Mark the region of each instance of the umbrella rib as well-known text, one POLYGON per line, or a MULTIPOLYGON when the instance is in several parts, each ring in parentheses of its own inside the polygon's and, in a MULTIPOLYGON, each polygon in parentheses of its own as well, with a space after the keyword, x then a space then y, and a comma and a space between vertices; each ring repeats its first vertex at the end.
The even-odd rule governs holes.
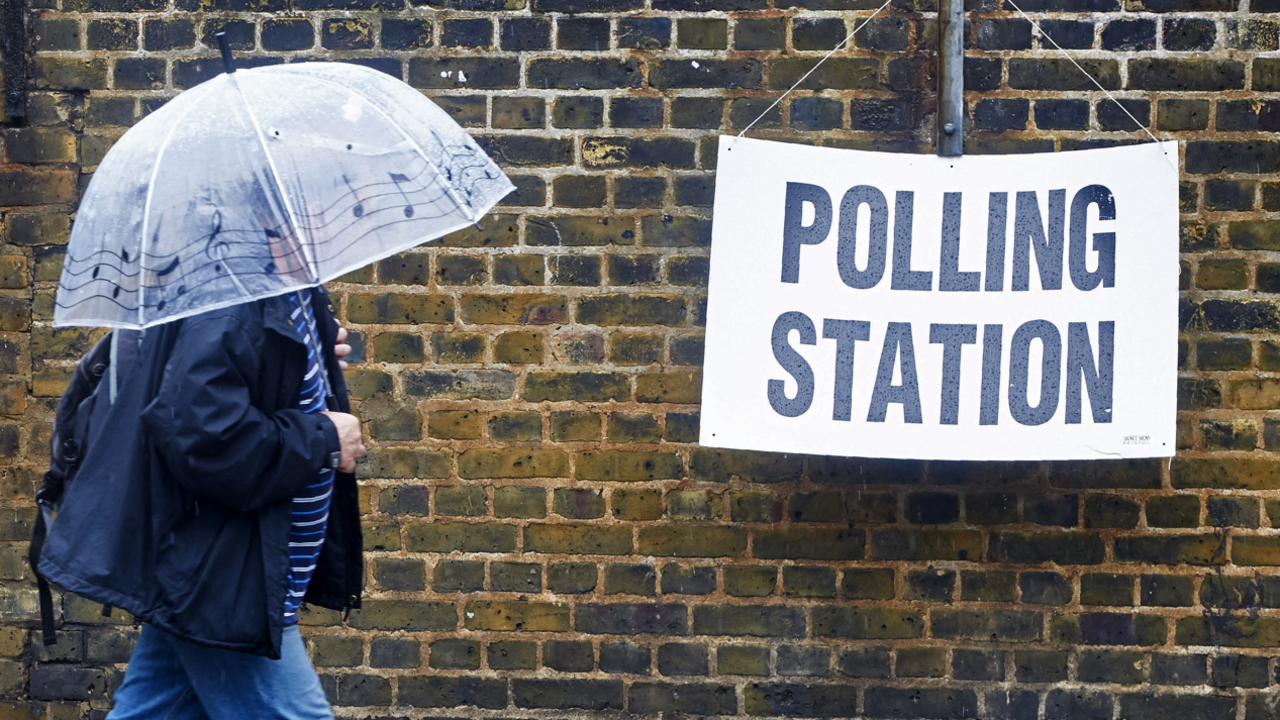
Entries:
MULTIPOLYGON (((340 84, 318 76, 306 75, 304 76, 317 82, 331 85, 346 91, 372 108, 390 125, 397 130, 406 141, 411 145, 438 176, 443 177, 440 169, 430 158, 414 139, 396 122, 374 103, 365 97, 340 84)), ((454 191, 450 181, 446 179, 442 184, 452 199, 470 223, 474 223, 478 218, 467 211, 469 204, 464 204, 454 191)), ((441 142, 442 148, 445 143, 441 142)))
POLYGON ((139 329, 144 327, 145 292, 146 287, 143 281, 145 277, 145 259, 147 255, 146 248, 151 208, 155 185, 162 158, 182 120, 195 109, 198 104, 210 95, 210 91, 206 89, 203 94, 193 100, 180 117, 173 124, 156 154, 156 158, 148 184, 139 241, 139 270, 137 320, 139 329))
POLYGON ((318 285, 318 269, 307 244, 301 239, 301 227, 295 215, 287 193, 268 147, 260 125, 251 105, 233 73, 230 78, 246 109, 254 128, 256 136, 267 160, 268 165, 284 206, 292 230, 292 234, 307 263, 312 282, 318 285))

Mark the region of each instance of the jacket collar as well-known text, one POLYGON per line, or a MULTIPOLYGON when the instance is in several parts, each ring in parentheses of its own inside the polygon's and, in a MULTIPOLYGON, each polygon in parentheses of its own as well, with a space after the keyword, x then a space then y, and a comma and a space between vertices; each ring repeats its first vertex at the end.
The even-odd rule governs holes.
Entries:
MULTIPOLYGON (((294 341, 302 343, 292 322, 290 300, 292 293, 285 293, 262 300, 263 323, 265 327, 274 331, 294 341)), ((320 308, 328 306, 329 298, 327 291, 321 285, 310 288, 311 292, 310 297, 314 316, 318 323, 328 314, 320 312, 320 308)))
POLYGON ((268 298, 262 301, 263 322, 265 327, 291 340, 301 343, 301 341, 291 319, 291 308, 289 300, 292 293, 286 293, 268 298))

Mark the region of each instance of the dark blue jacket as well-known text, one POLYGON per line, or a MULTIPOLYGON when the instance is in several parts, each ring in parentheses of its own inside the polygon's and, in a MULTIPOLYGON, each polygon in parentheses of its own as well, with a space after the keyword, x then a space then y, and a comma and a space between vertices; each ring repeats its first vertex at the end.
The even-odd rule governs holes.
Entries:
MULTIPOLYGON (((288 299, 282 296, 217 310, 139 332, 121 333, 116 402, 95 404, 86 454, 60 505, 38 567, 51 582, 94 601, 118 607, 167 632, 202 645, 279 657, 288 569, 291 499, 313 482, 339 444, 333 424, 322 416, 295 409, 306 364, 305 350, 290 321, 288 299)), ((353 474, 337 473, 325 544, 304 601, 338 611, 358 607, 363 577, 357 490, 353 474)), ((337 329, 326 292, 317 289, 312 300, 338 411, 349 412, 344 380, 332 351, 337 329)))

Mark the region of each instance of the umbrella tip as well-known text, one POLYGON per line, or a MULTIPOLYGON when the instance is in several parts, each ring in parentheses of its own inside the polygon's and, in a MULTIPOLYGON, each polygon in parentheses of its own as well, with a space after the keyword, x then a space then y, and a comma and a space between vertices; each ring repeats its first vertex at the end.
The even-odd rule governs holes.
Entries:
POLYGON ((221 53, 225 74, 233 74, 236 70, 226 34, 225 30, 221 30, 215 34, 221 53))

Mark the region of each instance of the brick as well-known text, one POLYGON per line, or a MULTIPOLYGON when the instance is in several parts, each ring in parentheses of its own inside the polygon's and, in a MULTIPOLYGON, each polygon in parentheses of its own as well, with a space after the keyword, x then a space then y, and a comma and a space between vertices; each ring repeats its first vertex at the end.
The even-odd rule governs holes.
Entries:
POLYGON ((1280 145, 1265 141, 1244 142, 1224 141, 1188 141, 1184 155, 1184 163, 1188 173, 1198 174, 1219 173, 1223 172, 1262 173, 1272 172, 1280 163, 1280 145))
POLYGON ((413 58, 408 62, 407 80, 412 87, 428 89, 453 89, 462 88, 478 90, 515 88, 519 86, 519 65, 514 59, 481 57, 442 57, 438 58, 413 58))
POLYGON ((861 559, 864 555, 865 536, 861 531, 845 529, 782 528, 755 531, 753 539, 753 556, 760 558, 801 558, 831 560, 861 559))
POLYGON ((32 77, 36 89, 46 89, 72 91, 82 91, 107 88, 107 68, 105 60, 100 58, 78 59, 36 55, 32 67, 32 77))
POLYGON ((1234 697, 1226 697, 1220 696, 1133 693, 1119 695, 1119 716, 1133 720, 1154 720, 1171 717, 1188 718, 1224 718, 1234 716, 1236 701, 1234 697))
POLYGON ((715 635, 769 637, 803 637, 805 627, 804 612, 799 608, 791 608, 779 606, 739 605, 712 606, 703 605, 694 607, 693 620, 693 633, 700 635, 715 635))
POLYGON ((924 623, 921 615, 915 610, 888 608, 816 607, 813 611, 813 632, 815 637, 829 637, 863 639, 907 639, 921 637, 924 623))
POLYGON ((722 19, 682 18, 677 21, 677 30, 679 46, 683 49, 720 50, 727 48, 727 22, 722 19))
POLYGON ((412 552, 514 552, 516 543, 516 526, 500 523, 462 523, 434 522, 409 524, 405 526, 406 549, 412 552))
POLYGON ((533 643, 513 641, 501 641, 490 643, 486 649, 488 667, 497 670, 533 670, 536 666, 536 645, 533 643))
POLYGON ((370 667, 379 668, 413 668, 421 665, 421 652, 419 644, 416 640, 404 638, 375 638, 370 645, 370 667))
POLYGON ((690 477, 713 482, 725 482, 735 476, 747 482, 780 482, 799 479, 803 468, 799 456, 771 453, 702 449, 695 449, 690 456, 690 477))
POLYGON ((657 659, 657 668, 662 675, 671 676, 704 675, 708 674, 709 664, 708 648, 706 644, 688 643, 669 643, 658 646, 657 659))
POLYGON ((553 563, 548 566, 548 591, 560 594, 583 594, 595 590, 598 584, 597 568, 594 564, 586 563, 553 563))
POLYGON ((435 632, 457 629, 457 611, 454 603, 410 600, 366 600, 361 608, 351 612, 349 622, 352 627, 364 630, 402 630, 435 632))
MULTIPOLYGON (((721 504, 719 495, 705 491, 689 491, 673 490, 667 494, 666 499, 668 517, 678 520, 706 520, 719 517, 721 504)), ((611 432, 610 437, 615 437, 611 432)))
POLYGON ((1092 495, 1086 498, 1084 509, 1084 527, 1089 528, 1133 528, 1137 526, 1140 507, 1137 502, 1121 496, 1107 495, 1092 495))
POLYGON ((1088 74, 1081 73, 1069 60, 1054 58, 1037 59, 1012 58, 1008 62, 1008 85, 1010 89, 1033 90, 1078 91, 1095 88, 1089 76, 1095 78, 1101 85, 1109 90, 1119 89, 1119 64, 1113 60, 1081 60, 1080 64, 1088 74))
POLYGON ((1014 533, 995 533, 992 537, 995 558, 1004 562, 1029 563, 1054 562, 1065 565, 1085 565, 1102 563, 1105 555, 1105 544, 1098 536, 1084 533, 1014 533))
POLYGON ((1231 554, 1232 562, 1238 565, 1255 566, 1267 566, 1280 564, 1280 542, 1275 538, 1268 536, 1238 536, 1233 539, 1231 554))
POLYGON ((932 611, 931 630, 933 637, 945 639, 1002 642, 1027 642, 1039 640, 1042 634, 1042 615, 1036 612, 1004 610, 955 610, 940 609, 932 611))
POLYGON ((46 171, 25 170, 13 172, 0 172, 0 205, 35 205, 68 203, 73 201, 76 196, 75 174, 63 171, 46 171))
POLYGON ((458 459, 459 475, 464 478, 520 478, 543 477, 565 477, 568 473, 568 456, 560 450, 540 449, 515 449, 473 448, 463 452, 458 459))
POLYGON ((508 632, 563 632, 569 630, 569 606, 564 604, 529 602, 472 601, 467 603, 465 610, 466 618, 464 622, 466 629, 508 632))
POLYGON ((1080 583, 1080 601, 1081 605, 1124 606, 1133 605, 1134 582, 1132 576, 1120 574, 1102 573, 1088 573, 1081 576, 1080 583))
POLYGON ((982 540, 981 534, 975 531, 921 530, 887 528, 873 530, 871 536, 870 553, 873 558, 884 560, 953 560, 976 559, 980 557, 982 540))
POLYGON ((932 689, 912 689, 874 686, 867 689, 864 698, 864 706, 867 714, 874 717, 901 718, 927 717, 932 718, 978 718, 976 694, 972 690, 932 689))
POLYGON ((632 538, 630 528, 620 527, 567 525, 532 525, 525 529, 525 550, 529 552, 614 555, 624 555, 632 552, 632 538))
POLYGON ((685 557, 732 557, 741 556, 747 547, 747 533, 745 529, 733 527, 709 526, 672 525, 639 528, 637 550, 642 555, 685 557))
POLYGON ((1177 565, 1183 563, 1194 565, 1213 565, 1225 563, 1225 549, 1214 535, 1207 534, 1159 536, 1122 536, 1115 539, 1115 559, 1121 562, 1136 562, 1152 564, 1177 565))
POLYGON ((652 520, 662 517, 663 511, 661 491, 651 490, 631 490, 619 489, 612 492, 611 500, 613 516, 621 520, 652 520))
POLYGON ((389 293, 377 294, 353 293, 348 296, 347 309, 347 319, 354 323, 397 324, 450 324, 455 318, 452 298, 446 295, 389 293))
POLYGON ((462 410, 444 410, 430 413, 428 417, 428 435, 433 438, 458 440, 479 439, 482 431, 482 418, 480 414, 472 411, 462 410))
POLYGON ((636 88, 640 86, 641 74, 639 62, 632 59, 623 60, 563 58, 542 58, 530 61, 527 71, 527 81, 530 87, 552 88, 570 90, 595 90, 619 88, 636 88))
POLYGON ((708 594, 716 590, 716 572, 714 567, 706 566, 682 566, 675 563, 670 563, 662 566, 661 593, 666 594, 688 594, 695 595, 708 594))
POLYGON ((628 482, 667 479, 678 479, 683 477, 683 465, 679 455, 673 452, 617 451, 606 452, 598 451, 579 452, 575 461, 576 477, 580 480, 600 480, 628 482))
POLYGON ((625 564, 619 563, 606 566, 604 576, 604 594, 624 594, 650 596, 655 595, 656 573, 654 566, 643 564, 625 564))
POLYGON ((433 590, 438 593, 451 592, 478 592, 483 590, 484 582, 484 562, 443 560, 436 564, 433 574, 433 590))
POLYGON ((391 558, 380 558, 375 562, 374 573, 374 578, 378 587, 392 590, 415 591, 426 590, 424 564, 422 560, 391 558))
MULTIPOLYGON (((1255 528, 1260 526, 1260 508, 1257 500, 1253 498, 1223 497, 1210 497, 1207 502, 1207 516, 1213 525, 1217 527, 1234 527, 1255 528)), ((1248 450, 1254 447, 1251 443, 1248 450)))
MULTIPOLYGON (((637 645, 624 641, 614 641, 612 642, 602 642, 600 646, 600 669, 607 673, 648 674, 650 670, 650 651, 648 647, 637 645)), ((630 702, 635 703, 634 695, 630 702)))
POLYGON ((688 635, 688 611, 685 605, 645 603, 581 604, 576 606, 574 628, 580 632, 591 634, 630 635, 648 634, 669 635, 688 635))
POLYGON ((895 674, 901 678, 940 678, 946 674, 947 664, 946 654, 944 650, 935 648, 903 648, 898 651, 895 667, 895 674))
MULTIPOLYGON (((878 86, 881 80, 879 73, 880 63, 876 60, 860 58, 835 58, 821 65, 801 83, 800 89, 813 90, 837 89, 842 90, 872 89, 878 86)), ((784 90, 797 82, 816 65, 817 60, 806 58, 780 58, 769 61, 769 89, 784 90)))
POLYGON ((410 706, 423 708, 469 706, 494 709, 506 707, 508 701, 505 681, 463 677, 440 677, 402 676, 398 681, 398 700, 410 706))
POLYGON ((1208 458, 1198 459, 1174 459, 1169 472, 1174 489, 1191 489, 1198 488, 1268 490, 1280 487, 1280 477, 1275 472, 1276 464, 1267 460, 1247 458, 1214 459, 1208 458))
POLYGON ((649 81, 651 86, 658 89, 695 88, 757 89, 761 87, 762 77, 762 67, 759 61, 753 59, 731 60, 719 60, 707 58, 657 61, 649 65, 649 81))
POLYGON ((609 113, 611 126, 621 128, 661 128, 663 118, 663 104, 660 98, 612 98, 609 113))
POLYGON ((549 641, 543 644, 543 666, 563 672, 588 672, 594 669, 594 657, 591 643, 580 641, 549 641))
POLYGON ((632 713, 687 713, 693 715, 734 715, 737 711, 737 698, 733 686, 704 684, 684 684, 674 685, 651 683, 633 683, 628 698, 628 707, 632 713))
POLYGON ((731 566, 724 568, 724 589, 727 594, 739 597, 761 597, 773 594, 777 587, 778 570, 772 567, 740 566, 731 566))
POLYGON ((956 575, 954 571, 944 570, 933 568, 918 570, 910 570, 906 572, 903 593, 904 599, 930 602, 951 603, 956 583, 956 575))
POLYGON ((980 680, 997 681, 1004 680, 1004 667, 1005 656, 1001 653, 993 653, 976 650, 958 650, 953 650, 952 661, 952 668, 953 676, 958 680, 980 680))

